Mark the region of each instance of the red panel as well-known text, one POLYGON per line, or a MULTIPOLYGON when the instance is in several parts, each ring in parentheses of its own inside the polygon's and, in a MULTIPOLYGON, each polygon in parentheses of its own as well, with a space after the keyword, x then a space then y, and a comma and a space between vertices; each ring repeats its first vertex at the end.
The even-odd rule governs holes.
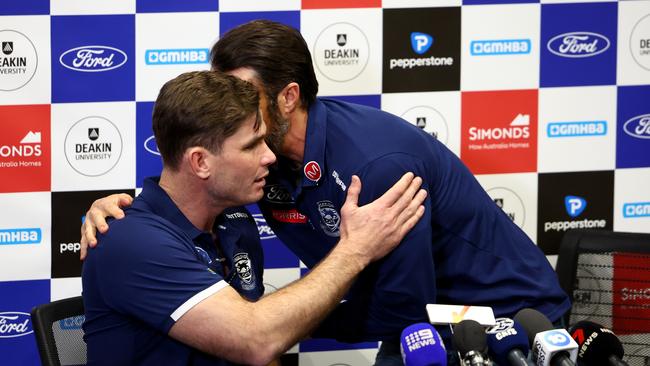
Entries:
POLYGON ((474 174, 489 174, 527 172, 535 172, 537 168, 537 124, 538 90, 515 90, 513 91, 462 92, 461 140, 461 158, 474 174))
POLYGON ((40 105, 0 106, 0 127, 2 131, 0 138, 0 192, 50 191, 51 186, 50 129, 50 105, 40 105))

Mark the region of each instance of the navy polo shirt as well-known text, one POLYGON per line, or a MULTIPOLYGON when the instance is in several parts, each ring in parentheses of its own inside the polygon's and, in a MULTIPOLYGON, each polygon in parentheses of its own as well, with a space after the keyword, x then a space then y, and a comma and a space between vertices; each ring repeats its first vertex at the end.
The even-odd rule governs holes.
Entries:
POLYGON ((428 321, 425 304, 432 303, 491 306, 496 316, 512 316, 522 308, 535 308, 553 320, 558 319, 570 306, 568 298, 560 287, 555 273, 542 252, 518 226, 494 203, 460 159, 432 136, 394 115, 373 108, 322 98, 309 109, 303 165, 298 167, 292 162, 281 159, 268 177, 264 197, 259 205, 267 221, 275 233, 308 267, 312 267, 328 253, 339 239, 340 209, 345 201, 347 188, 354 173, 362 180, 360 204, 368 203, 380 196, 406 172, 411 171, 423 178, 423 188, 428 191, 424 216, 396 249, 383 259, 367 268, 360 276, 346 297, 346 301, 336 309, 315 334, 351 342, 396 339, 404 328, 416 322, 428 321))
POLYGON ((125 219, 111 221, 108 233, 98 236, 98 246, 89 252, 83 266, 82 280, 86 320, 83 327, 88 349, 88 365, 229 365, 230 363, 203 353, 169 337, 168 333, 173 324, 192 307, 226 286, 230 286, 249 299, 256 300, 263 295, 263 257, 257 227, 250 213, 243 207, 225 210, 216 220, 213 232, 217 234, 223 254, 218 252, 211 234, 197 229, 181 212, 155 179, 148 178, 144 183, 143 191, 125 211, 125 219), (226 276, 223 266, 224 262, 231 270, 226 276))

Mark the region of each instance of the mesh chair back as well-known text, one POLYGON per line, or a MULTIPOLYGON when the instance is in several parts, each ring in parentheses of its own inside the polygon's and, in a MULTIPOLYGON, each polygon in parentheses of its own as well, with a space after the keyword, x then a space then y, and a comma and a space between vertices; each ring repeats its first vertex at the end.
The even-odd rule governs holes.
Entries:
POLYGON ((85 365, 87 361, 86 354, 86 345, 83 339, 82 325, 85 319, 82 297, 80 296, 37 306, 33 309, 31 314, 34 328, 34 333, 36 337, 42 364, 48 366, 85 365))
POLYGON ((582 320, 590 320, 614 331, 622 342, 625 350, 624 360, 632 366, 650 366, 650 234, 623 233, 619 232, 588 230, 573 230, 566 233, 562 241, 556 269, 562 286, 572 299, 572 307, 564 320, 569 327, 582 320))

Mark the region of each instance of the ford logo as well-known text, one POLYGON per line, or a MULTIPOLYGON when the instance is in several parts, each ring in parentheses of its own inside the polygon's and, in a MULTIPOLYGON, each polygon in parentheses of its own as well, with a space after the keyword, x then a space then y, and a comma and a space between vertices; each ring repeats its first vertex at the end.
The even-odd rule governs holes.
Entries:
POLYGON ((24 336, 33 333, 30 316, 28 313, 20 312, 0 312, 0 338, 10 338, 24 336))
POLYGON ((262 214, 253 214, 254 219, 258 228, 259 235, 261 240, 266 240, 276 238, 275 234, 271 228, 267 223, 265 219, 262 214))
POLYGON ((99 72, 113 70, 125 64, 128 58, 126 53, 116 48, 105 46, 84 46, 71 49, 61 54, 59 61, 63 66, 74 71, 89 72, 99 72))
POLYGON ((650 139, 650 114, 647 114, 634 117, 625 122, 623 126, 624 132, 632 137, 646 139, 650 139))
POLYGON ((144 145, 145 150, 155 155, 161 156, 156 143, 155 136, 151 135, 153 136, 151 136, 145 140, 144 145))
POLYGON ((578 58, 594 56, 604 52, 610 47, 610 43, 609 39, 602 35, 596 33, 586 32, 570 32, 555 36, 548 41, 547 47, 550 52, 561 57, 578 58))

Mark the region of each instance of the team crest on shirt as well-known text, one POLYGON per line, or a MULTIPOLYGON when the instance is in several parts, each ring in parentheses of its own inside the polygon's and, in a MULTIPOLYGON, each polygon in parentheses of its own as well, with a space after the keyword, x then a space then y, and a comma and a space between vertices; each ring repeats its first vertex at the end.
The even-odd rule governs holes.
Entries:
POLYGON ((338 212, 331 201, 326 200, 324 201, 319 201, 317 204, 318 210, 321 216, 320 225, 323 230, 326 234, 330 236, 336 237, 340 236, 339 229, 341 219, 338 212))
POLYGON ((255 288, 255 277, 250 260, 247 253, 239 253, 234 256, 233 262, 235 270, 240 279, 242 289, 247 290, 251 290, 255 288))

